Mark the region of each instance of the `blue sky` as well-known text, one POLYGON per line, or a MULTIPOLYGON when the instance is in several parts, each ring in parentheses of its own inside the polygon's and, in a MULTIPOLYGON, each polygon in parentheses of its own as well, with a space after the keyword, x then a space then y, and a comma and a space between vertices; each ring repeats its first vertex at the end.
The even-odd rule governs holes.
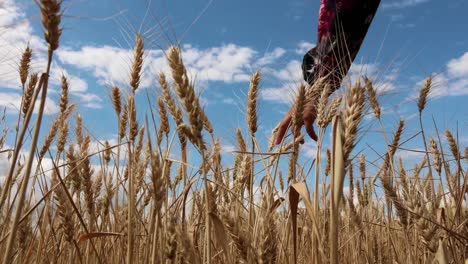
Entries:
MULTIPOLYGON (((184 52, 184 59, 202 97, 205 109, 226 149, 231 149, 235 142, 233 130, 237 127, 245 128, 244 108, 249 76, 258 69, 263 75, 260 92, 259 111, 259 138, 265 139, 290 105, 294 90, 301 81, 300 62, 305 51, 315 43, 319 0, 270 1, 266 0, 249 1, 205 0, 81 0, 77 1, 65 1, 64 29, 51 76, 52 84, 47 105, 48 122, 58 113, 59 77, 64 73, 71 81, 72 101, 76 101, 88 127, 98 139, 115 139, 116 123, 109 97, 109 88, 115 85, 127 90, 135 32, 143 33, 147 49, 142 85, 138 95, 140 121, 149 110, 146 105, 146 90, 154 98, 158 88, 155 73, 168 70, 160 49, 180 41, 184 52)), ((392 133, 400 117, 408 120, 404 138, 408 138, 418 131, 415 97, 423 79, 434 73, 435 84, 427 110, 425 125, 430 136, 434 135, 431 115, 435 118, 440 130, 451 129, 465 131, 468 125, 466 101, 468 97, 468 35, 466 31, 468 2, 463 0, 442 1, 434 0, 383 0, 351 73, 351 78, 361 71, 375 80, 379 91, 384 94, 381 98, 386 129, 392 133)), ((31 0, 2 0, 0 4, 0 107, 6 107, 9 114, 20 104, 19 78, 16 69, 20 54, 29 42, 35 54, 33 66, 38 71, 44 68, 45 48, 37 5, 31 0)), ((365 149, 367 144, 381 143, 382 136, 367 132, 357 150, 365 149)), ((304 147, 305 156, 313 156, 315 144, 309 140, 304 147)), ((408 144, 409 148, 421 148, 420 141, 408 144)), ((461 132, 460 141, 466 145, 468 137, 461 132)), ((401 153, 402 157, 411 158, 411 153, 401 153)))

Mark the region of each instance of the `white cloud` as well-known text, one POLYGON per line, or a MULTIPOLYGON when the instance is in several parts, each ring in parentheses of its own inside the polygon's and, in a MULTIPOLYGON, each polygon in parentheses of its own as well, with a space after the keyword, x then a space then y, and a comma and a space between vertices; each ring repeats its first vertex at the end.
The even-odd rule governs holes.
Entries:
POLYGON ((302 80, 303 76, 302 75, 302 67, 301 69, 302 64, 300 61, 294 60, 288 63, 285 68, 277 72, 277 73, 276 77, 282 80, 286 80, 289 81, 293 80, 297 81, 298 80, 302 80))
POLYGON ((248 47, 244 47, 233 44, 228 44, 219 47, 215 47, 203 50, 193 47, 189 45, 185 45, 183 49, 183 59, 192 75, 196 76, 197 80, 206 81, 210 81, 237 82, 248 81, 251 75, 250 70, 256 51, 248 47))
POLYGON ((295 52, 300 55, 303 55, 315 46, 315 44, 310 42, 305 41, 301 41, 297 46, 295 52))
POLYGON ((413 6, 424 3, 430 1, 428 0, 390 0, 389 3, 383 3, 382 6, 383 8, 394 9, 398 9, 413 6))
POLYGON ((391 14, 390 16, 390 20, 393 22, 401 21, 404 17, 403 13, 399 13, 395 14, 391 14))
MULTIPOLYGON (((447 64, 447 71, 440 73, 434 73, 433 75, 432 86, 428 97, 434 99, 449 96, 461 96, 468 95, 468 51, 465 54, 458 58, 450 60, 447 64)), ((416 88, 414 93, 410 94, 406 100, 409 101, 414 100, 419 97, 419 92, 426 78, 416 83, 416 88)))
POLYGON ((128 84, 131 62, 132 51, 129 49, 125 49, 109 46, 85 46, 78 50, 73 50, 69 48, 62 49, 57 52, 58 58, 62 63, 72 65, 79 69, 90 70, 96 78, 98 78, 102 85, 107 82, 119 84, 128 84))
POLYGON ((297 90, 297 86, 299 86, 295 83, 285 83, 285 84, 279 87, 269 88, 261 88, 260 91, 260 97, 264 100, 277 102, 285 104, 290 104, 294 101, 295 95, 295 91, 297 90))
POLYGON ((223 103, 225 104, 236 105, 236 103, 234 99, 230 98, 225 98, 222 100, 222 104, 223 103))
POLYGON ((33 49, 33 53, 36 57, 38 52, 39 53, 46 50, 46 46, 42 40, 33 34, 33 30, 29 22, 26 18, 26 14, 22 11, 14 1, 10 0, 5 0, 0 8, 0 87, 19 89, 20 87, 20 80, 18 70, 19 61, 24 50, 28 45, 33 49))
POLYGON ((425 155, 424 152, 424 150, 420 150, 416 149, 413 151, 406 150, 402 150, 398 149, 395 155, 398 157, 402 158, 402 160, 409 161, 409 160, 414 161, 419 161, 423 159, 425 155))
POLYGON ((23 10, 21 10, 15 1, 11 0, 2 0, 4 1, 2 6, 0 6, 0 40, 1 46, 9 46, 9 48, 17 49, 17 47, 25 46, 25 44, 29 44, 31 48, 41 51, 44 51, 48 48, 42 39, 32 34, 33 30, 23 10))
POLYGON ((416 24, 414 23, 398 23, 400 24, 396 24, 401 28, 406 29, 415 28, 416 26, 416 24))
MULTIPOLYGON (((28 46, 32 49, 33 53, 30 70, 30 73, 34 72, 41 73, 44 71, 46 64, 47 45, 43 39, 34 32, 30 22, 25 13, 15 1, 9 0, 5 0, 0 7, 0 88, 20 89, 20 80, 18 70, 19 61, 25 48, 28 46)), ((87 91, 88 86, 85 80, 69 73, 60 65, 56 62, 53 62, 49 79, 51 88, 50 92, 53 92, 53 86, 60 86, 61 80, 61 76, 64 75, 68 78, 70 90, 72 94, 78 95, 87 91)), ((9 92, 4 94, 5 98, 2 98, 2 105, 11 110, 19 106, 21 99, 19 94, 9 92), (11 98, 11 102, 6 100, 11 98)), ((45 112, 47 114, 55 114, 58 110, 57 104, 48 97, 45 112)))
MULTIPOLYGON (((21 94, 14 92, 0 92, 0 106, 5 107, 9 113, 18 113, 20 105, 21 105, 22 98, 21 94)), ((48 97, 45 104, 44 110, 44 114, 49 115, 55 114, 59 112, 60 110, 59 106, 55 102, 55 101, 48 97)), ((39 102, 39 98, 36 103, 34 113, 38 113, 39 102)))
MULTIPOLYGON (((312 159, 316 158, 317 152, 317 146, 316 142, 310 139, 306 133, 306 140, 304 144, 302 145, 301 149, 308 158, 312 159)), ((324 147, 323 149, 325 149, 324 147)), ((322 152, 321 154, 323 154, 322 152)))
POLYGON ((88 93, 80 93, 82 94, 77 94, 77 96, 79 99, 79 103, 83 104, 85 107, 95 109, 99 109, 103 108, 103 99, 97 95, 96 94, 88 93))
POLYGON ((450 60, 447 66, 448 73, 452 76, 456 77, 460 77, 467 76, 468 74, 468 52, 464 54, 459 58, 454 59, 450 60))
POLYGON ((278 59, 282 57, 286 52, 286 50, 282 48, 275 48, 273 51, 269 52, 268 52, 256 62, 256 66, 263 66, 268 65, 273 63, 278 59))
POLYGON ((377 63, 361 64, 353 63, 348 76, 352 82, 350 83, 356 82, 357 78, 368 77, 373 82, 373 86, 376 90, 379 95, 384 94, 397 89, 395 82, 399 75, 399 71, 397 68, 393 68, 383 67, 377 63))
MULTIPOLYGON (((89 149, 89 153, 97 153, 103 151, 105 148, 105 141, 107 140, 109 144, 110 147, 118 145, 118 141, 115 135, 113 137, 105 139, 104 138, 100 138, 96 140, 91 141, 89 149)), ((120 155, 124 157, 127 153, 125 149, 126 148, 121 148, 121 151, 123 151, 123 154, 120 155)))
MULTIPOLYGON (((350 186, 348 185, 349 186, 344 186, 343 189, 343 196, 347 198, 348 200, 350 197, 349 198, 350 194, 350 186)), ((359 204, 359 200, 358 196, 357 191, 354 191, 353 195, 353 199, 352 200, 354 205, 357 206, 359 204)))
POLYGON ((359 79, 357 78, 361 78, 364 76, 369 76, 370 78, 377 75, 378 71, 378 65, 373 63, 365 64, 367 63, 353 63, 351 66, 350 70, 349 70, 347 78, 353 83, 357 81, 359 79))
POLYGON ((67 78, 69 85, 69 92, 76 94, 82 93, 87 91, 88 89, 88 85, 86 81, 76 76, 71 74, 66 70, 56 64, 54 64, 51 70, 51 76, 50 81, 54 83, 56 85, 61 85, 61 79, 63 75, 67 78))
POLYGON ((19 111, 19 107, 21 103, 22 98, 20 94, 16 93, 0 93, 0 106, 2 106, 6 108, 8 112, 15 112, 19 111))
POLYGON ((233 145, 222 145, 221 147, 221 151, 227 153, 232 153, 232 152, 237 150, 237 148, 233 145))
MULTIPOLYGON (((184 45, 182 52, 182 57, 187 68, 192 77, 199 81, 212 81, 235 82, 248 81, 250 77, 248 70, 253 61, 254 56, 256 52, 252 49, 247 47, 243 47, 233 44, 228 44, 219 47, 215 47, 204 49, 195 48, 190 45, 184 45)), ((110 46, 84 46, 77 50, 70 49, 63 49, 58 52, 59 60, 63 63, 71 65, 79 69, 90 71, 102 84, 107 83, 116 84, 122 86, 128 85, 133 53, 132 49, 126 49, 110 46)), ((140 86, 143 88, 148 87, 155 81, 154 74, 160 71, 168 72, 168 67, 162 51, 154 50, 149 50, 145 56, 142 76, 140 86)))
MULTIPOLYGON (((3 184, 5 180, 11 165, 11 159, 8 153, 0 153, 0 184, 3 184)), ((53 162, 50 158, 44 157, 40 164, 44 173, 46 180, 50 179, 53 166, 53 162)), ((30 190, 31 190, 30 194, 33 194, 33 202, 42 197, 42 194, 39 187, 37 181, 35 187, 37 188, 32 188, 33 181, 30 181, 29 184, 31 186, 30 190)), ((20 156, 19 161, 20 159, 24 165, 26 157, 28 157, 28 151, 22 150, 19 155, 20 156)), ((18 185, 21 183, 20 178, 10 184, 14 185, 11 187, 13 192, 17 191, 18 185)), ((38 163, 38 159, 34 157, 33 162, 33 168, 35 168, 39 165, 38 163)), ((61 159, 58 163, 62 163, 61 159)), ((30 174, 34 174, 34 171, 30 174)), ((18 168, 18 166, 15 167, 18 168)))
POLYGON ((269 75, 270 75, 276 79, 281 81, 285 81, 290 82, 295 81, 299 82, 302 81, 303 76, 302 75, 302 70, 301 66, 302 64, 300 61, 296 60, 291 60, 282 68, 278 69, 270 68, 266 68, 262 71, 269 75))

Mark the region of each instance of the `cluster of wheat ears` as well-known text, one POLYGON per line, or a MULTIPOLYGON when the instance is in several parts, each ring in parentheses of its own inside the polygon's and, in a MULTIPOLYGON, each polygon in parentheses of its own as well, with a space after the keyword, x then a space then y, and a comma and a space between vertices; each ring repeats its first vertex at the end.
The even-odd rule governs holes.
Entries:
MULTIPOLYGON (((298 89, 294 110, 293 124, 299 125, 303 111, 308 107, 316 107, 319 138, 314 166, 309 172, 298 163, 302 136, 296 133, 289 142, 262 151, 257 140, 257 99, 260 73, 253 74, 248 92, 246 118, 248 138, 236 128, 237 148, 233 165, 223 165, 220 143, 204 110, 184 65, 179 47, 168 47, 166 57, 171 70, 170 77, 163 73, 153 76, 159 80, 160 95, 156 100, 147 102, 152 114, 143 121, 137 119, 136 92, 139 86, 144 56, 144 39, 137 34, 129 83, 129 94, 124 96, 119 87, 112 87, 112 101, 115 112, 118 143, 101 142, 101 151, 93 152, 90 148, 92 134, 86 132, 81 115, 75 112, 75 105, 69 103, 69 87, 66 75, 62 77, 60 111, 42 141, 44 107, 48 89, 50 66, 61 35, 61 0, 39 0, 48 50, 48 66, 42 74, 30 73, 30 64, 33 51, 27 47, 19 61, 19 72, 23 93, 16 129, 4 129, 0 142, 0 152, 9 154, 9 167, 0 186, 0 253, 2 263, 310 263, 464 263, 468 255, 468 211, 466 206, 468 147, 462 150, 453 134, 447 130, 444 137, 426 138, 423 127, 417 135, 424 144, 424 157, 410 169, 405 168, 401 159, 395 158, 405 123, 400 121, 391 139, 386 138, 381 119, 381 110, 372 81, 365 78, 351 86, 345 95, 329 101, 329 88, 322 80, 310 87, 302 84, 298 89), (364 155, 352 155, 365 109, 371 111, 382 128, 382 137, 387 147, 378 163, 372 163, 376 173, 369 173, 369 163, 364 155), (331 150, 322 149, 323 138, 328 127, 331 131, 331 150), (284 176, 279 159, 290 159, 284 176), (313 190, 310 196, 306 181, 308 177, 313 179, 313 190), (343 195, 343 187, 346 177, 349 182, 349 194, 343 195), (6 149, 6 142, 14 142, 12 149, 6 149), (180 155, 170 156, 175 147, 180 155), (51 166, 43 166, 45 159, 50 160, 51 166), (201 164, 192 164, 191 160, 199 160, 201 164)), ((421 88, 418 103, 420 122, 432 84, 430 77, 421 88)))

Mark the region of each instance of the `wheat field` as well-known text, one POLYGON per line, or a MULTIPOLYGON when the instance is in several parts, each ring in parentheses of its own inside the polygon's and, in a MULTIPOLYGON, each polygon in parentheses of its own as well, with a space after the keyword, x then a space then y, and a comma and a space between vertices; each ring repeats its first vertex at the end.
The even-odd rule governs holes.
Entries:
POLYGON ((299 162, 303 136, 297 133, 289 137, 280 146, 274 146, 269 139, 258 136, 257 101, 261 71, 251 75, 244 126, 232 132, 237 141, 232 164, 224 163, 219 140, 197 94, 194 81, 187 72, 180 47, 170 46, 165 52, 171 74, 155 72, 153 77, 158 80, 157 97, 146 105, 136 105, 135 98, 144 94, 138 92, 145 50, 145 38, 136 34, 128 94, 120 87, 112 87, 111 97, 115 119, 114 133, 118 136, 118 142, 102 141, 98 150, 89 147, 95 136, 84 125, 87 118, 76 111, 75 103, 69 101, 69 86, 67 76, 62 77, 59 113, 48 127, 43 116, 54 52, 60 47, 62 11, 61 0, 39 0, 45 40, 48 44, 48 66, 39 73, 31 72, 30 66, 33 50, 26 48, 17 64, 23 90, 21 106, 15 117, 17 127, 8 128, 4 116, 0 122, 3 130, 0 141, 0 152, 8 155, 9 167, 0 186, 0 254, 2 263, 439 263, 467 263, 468 257, 468 168, 468 147, 463 148, 457 141, 456 131, 442 131, 434 137, 426 136, 422 120, 428 118, 424 113, 433 84, 429 76, 421 88, 417 102, 420 131, 417 136, 424 155, 410 168, 395 154, 402 144, 405 121, 397 122, 395 131, 385 131, 382 123, 379 97, 371 80, 363 76, 344 89, 344 95, 328 98, 329 88, 320 80, 312 86, 298 85, 292 124, 299 125, 302 111, 308 107, 316 107, 319 139, 311 170, 299 162), (368 112, 381 127, 382 143, 387 150, 373 163, 354 149, 363 132, 359 126, 368 112), (152 115, 138 119, 138 112, 149 110, 152 115), (330 137, 330 148, 322 144, 324 137, 330 137), (13 148, 7 148, 6 142, 14 142, 13 148), (282 166, 279 160, 287 160, 287 166, 282 166))

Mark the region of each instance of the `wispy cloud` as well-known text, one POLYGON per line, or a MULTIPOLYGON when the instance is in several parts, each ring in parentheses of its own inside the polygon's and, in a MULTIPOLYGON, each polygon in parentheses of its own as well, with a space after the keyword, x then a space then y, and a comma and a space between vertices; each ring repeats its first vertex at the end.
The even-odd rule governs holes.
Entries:
POLYGON ((291 104, 293 101, 295 96, 295 92, 297 89, 298 83, 288 82, 290 83, 286 83, 279 87, 275 87, 265 88, 260 89, 260 96, 263 100, 267 101, 271 101, 284 104, 291 104))
MULTIPOLYGON (((17 114, 20 109, 21 102, 22 100, 22 96, 20 93, 14 92, 0 92, 0 106, 7 108, 7 112, 12 112, 17 114)), ((48 115, 57 114, 60 110, 60 109, 57 103, 49 97, 48 96, 45 103, 44 114, 48 115)), ((37 113, 38 109, 38 104, 36 104, 34 113, 37 113)))
MULTIPOLYGON (((431 90, 429 94, 429 98, 435 99, 450 96, 459 96, 468 95, 468 52, 459 57, 451 60, 447 64, 446 71, 441 73, 434 73, 432 82, 433 84, 431 90)), ((418 97, 418 92, 424 81, 422 80, 415 84, 417 88, 415 92, 411 94, 407 97, 407 101, 414 100, 418 97)))
POLYGON ((269 52, 268 52, 255 63, 256 66, 263 66, 268 65, 273 63, 280 58, 286 53, 286 50, 282 48, 275 48, 273 51, 269 52))
POLYGON ((224 98, 223 100, 222 98, 222 103, 232 105, 236 105, 236 101, 232 98, 224 98))
POLYGON ((461 57, 450 60, 447 65, 447 70, 450 75, 456 77, 462 77, 468 75, 468 52, 464 53, 461 57))
POLYGON ((315 44, 307 41, 301 41, 297 46, 295 52, 300 55, 304 55, 304 54, 315 46, 315 44))
MULTIPOLYGON (((91 71, 94 76, 103 84, 110 82, 113 84, 121 84, 128 83, 131 64, 132 52, 130 49, 126 49, 110 46, 84 46, 76 50, 69 48, 59 50, 57 54, 60 62, 64 64, 73 66, 78 69, 91 71)), ((147 86, 150 82, 147 76, 143 76, 141 83, 142 86, 147 86)))
MULTIPOLYGON (((206 81, 239 82, 248 81, 250 76, 249 69, 253 62, 256 53, 253 49, 232 44, 228 44, 222 46, 203 49, 197 48, 190 45, 184 45, 182 55, 190 74, 199 81, 206 81)), ((114 84, 124 86, 128 84, 130 69, 132 58, 132 50, 111 46, 84 46, 78 49, 64 49, 58 52, 58 57, 61 62, 92 73, 98 80, 101 84, 114 84)), ((147 50, 146 54, 140 86, 143 88, 150 87, 155 80, 154 73, 160 71, 168 72, 168 66, 162 50, 147 50)), ((263 63, 269 63, 281 55, 282 51, 279 48, 267 57, 263 57, 260 62, 263 63)))
POLYGON ((221 148, 222 152, 228 153, 232 153, 232 152, 237 150, 237 148, 233 145, 222 145, 221 148))
POLYGON ((183 51, 184 62, 186 63, 192 74, 196 76, 198 80, 211 81, 222 81, 227 83, 248 81, 250 77, 252 64, 253 64, 258 52, 249 47, 241 46, 232 43, 225 45, 204 49, 197 48, 190 45, 185 45, 183 51))
POLYGON ((382 7, 388 9, 399 9, 407 7, 413 6, 427 2, 429 2, 429 0, 387 0, 386 2, 382 4, 382 7))
POLYGON ((379 68, 377 64, 373 63, 353 63, 350 68, 348 74, 347 79, 348 77, 352 83, 353 81, 353 83, 363 76, 367 76, 371 77, 377 75, 379 70, 379 68))
POLYGON ((421 161, 423 157, 424 159, 425 153, 424 155, 424 150, 418 149, 404 150, 398 149, 395 155, 398 157, 402 158, 403 160, 408 161, 410 160, 414 162, 415 161, 421 161))
POLYGON ((95 94, 89 93, 79 93, 81 94, 77 94, 77 96, 79 99, 79 103, 80 103, 86 107, 89 108, 95 109, 99 109, 103 108, 103 99, 95 94))
MULTIPOLYGON (((46 46, 42 40, 33 34, 33 30, 25 14, 13 0, 5 0, 3 4, 0 8, 0 57, 1 61, 0 66, 0 87, 19 89, 20 87, 20 81, 18 71, 19 59, 25 48, 29 45, 33 50, 34 59, 37 60, 38 54, 39 53, 46 50, 46 46)), ((31 64, 34 66, 39 66, 37 61, 31 64)))
POLYGON ((273 68, 265 69, 264 71, 269 75, 281 81, 286 82, 296 81, 299 82, 302 80, 302 71, 301 67, 302 63, 300 61, 296 60, 291 60, 282 68, 273 68))

